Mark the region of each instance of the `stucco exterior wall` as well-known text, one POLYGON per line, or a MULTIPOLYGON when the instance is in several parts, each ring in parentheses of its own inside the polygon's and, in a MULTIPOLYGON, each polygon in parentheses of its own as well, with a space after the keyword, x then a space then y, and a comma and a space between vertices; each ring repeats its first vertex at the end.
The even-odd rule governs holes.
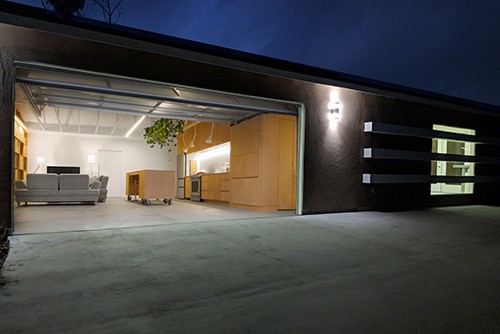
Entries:
MULTIPOLYGON (((363 122, 374 121, 429 128, 435 123, 476 128, 479 134, 494 135, 500 119, 478 116, 380 96, 331 86, 267 75, 175 57, 158 51, 150 52, 120 46, 3 24, 0 24, 1 89, 0 122, 0 172, 1 220, 10 220, 12 213, 12 127, 14 60, 25 60, 64 66, 93 71, 258 96, 304 102, 306 109, 305 140, 304 213, 336 212, 380 208, 388 209, 424 206, 432 203, 429 194, 429 185, 364 185, 361 181, 362 173, 378 171, 413 174, 430 174, 430 164, 425 162, 408 162, 367 161, 362 158, 362 147, 379 147, 427 151, 431 149, 431 139, 399 138, 395 141, 382 136, 363 133, 363 122), (331 129, 327 117, 328 104, 335 96, 342 104, 341 119, 336 129, 331 129)), ((443 204, 484 202, 494 191, 498 191, 498 185, 478 185, 476 194, 467 198, 445 200, 443 204)), ((478 148, 478 152, 500 156, 497 148, 478 148)), ((476 174, 496 172, 492 166, 479 166, 476 174)))

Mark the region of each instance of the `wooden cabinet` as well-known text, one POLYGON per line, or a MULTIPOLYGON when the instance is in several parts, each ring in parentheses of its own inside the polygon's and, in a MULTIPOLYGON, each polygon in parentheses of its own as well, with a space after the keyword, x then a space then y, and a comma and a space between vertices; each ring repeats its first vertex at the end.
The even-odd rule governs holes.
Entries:
MULTIPOLYGON (((16 120, 15 119, 14 139, 14 180, 26 180, 28 169, 28 134, 21 123, 16 120)), ((23 122, 22 118, 19 112, 16 111, 16 115, 19 120, 23 122)))
POLYGON ((214 123, 214 126, 212 136, 212 143, 207 143, 206 140, 212 131, 212 122, 195 122, 197 123, 187 122, 185 132, 178 135, 178 146, 177 150, 178 154, 184 153, 184 149, 188 150, 188 153, 192 153, 201 150, 224 143, 229 142, 230 140, 230 124, 214 123), (194 137, 194 147, 188 146, 194 137), (195 134, 195 126, 196 128, 196 137, 195 134))
POLYGON ((245 208, 259 210, 288 210, 295 209, 296 175, 296 118, 291 116, 262 114, 231 127, 231 182, 230 205, 245 208))
POLYGON ((191 178, 192 177, 188 176, 186 177, 185 178, 185 198, 188 199, 191 197, 191 178))
POLYGON ((222 173, 218 174, 207 174, 202 176, 201 197, 203 200, 223 202, 229 202, 230 184, 231 182, 229 173, 222 173))
POLYGON ((140 170, 126 173, 126 195, 130 198, 132 196, 137 196, 143 199, 170 199, 175 197, 176 184, 175 171, 171 170, 140 170))

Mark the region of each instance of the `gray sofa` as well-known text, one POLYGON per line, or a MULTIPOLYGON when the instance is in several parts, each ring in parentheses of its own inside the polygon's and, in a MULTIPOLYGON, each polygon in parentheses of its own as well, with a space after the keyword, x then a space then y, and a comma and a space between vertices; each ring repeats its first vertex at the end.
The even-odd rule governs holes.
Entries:
POLYGON ((100 182, 99 191, 99 197, 98 201, 101 202, 106 202, 108 190, 107 189, 108 182, 109 180, 109 176, 100 175, 99 177, 94 177, 90 179, 90 183, 92 183, 96 181, 99 181, 100 182))
POLYGON ((28 202, 83 202, 95 205, 99 198, 99 193, 100 181, 95 181, 89 186, 89 176, 85 174, 27 174, 27 184, 22 181, 16 181, 15 201, 20 205, 23 201, 27 205, 28 202))

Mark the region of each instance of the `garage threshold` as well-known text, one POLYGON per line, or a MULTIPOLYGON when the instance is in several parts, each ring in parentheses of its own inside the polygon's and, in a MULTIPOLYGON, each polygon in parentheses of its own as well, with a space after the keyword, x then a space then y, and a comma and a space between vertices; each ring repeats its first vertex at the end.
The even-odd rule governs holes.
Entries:
POLYGON ((296 211, 283 211, 263 212, 240 209, 216 204, 173 199, 171 206, 153 203, 149 206, 144 206, 140 202, 128 201, 124 198, 115 197, 107 199, 106 203, 99 203, 95 205, 61 204, 31 204, 27 206, 15 207, 14 212, 15 228, 14 235, 101 230, 156 226, 189 223, 197 223, 232 220, 294 216, 296 211))

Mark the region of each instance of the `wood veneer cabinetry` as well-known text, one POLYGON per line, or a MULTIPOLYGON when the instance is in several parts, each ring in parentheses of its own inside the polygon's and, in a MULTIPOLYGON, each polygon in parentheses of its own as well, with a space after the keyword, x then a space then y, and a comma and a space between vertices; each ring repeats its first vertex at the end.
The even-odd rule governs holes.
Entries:
MULTIPOLYGON (((14 136, 14 180, 26 180, 27 173, 28 169, 28 134, 18 121, 16 119, 15 123, 14 136)), ((22 121, 21 115, 17 111, 16 113, 17 117, 22 121)))
POLYGON ((230 184, 230 173, 219 173, 217 174, 209 174, 203 175, 201 179, 202 183, 201 190, 202 188, 201 198, 204 200, 224 202, 229 202, 230 184))
POLYGON ((190 199, 191 195, 191 178, 192 177, 189 176, 185 177, 185 187, 184 185, 185 192, 185 196, 183 196, 187 199, 190 199))
POLYGON ((188 153, 192 153, 198 151, 230 141, 230 124, 215 123, 212 136, 212 143, 207 143, 206 140, 209 136, 212 130, 212 123, 208 122, 198 122, 194 127, 190 121, 186 125, 187 128, 184 133, 179 133, 178 138, 178 154, 183 154, 186 148, 188 153), (189 146, 194 137, 194 147, 189 146), (195 134, 195 128, 196 126, 196 137, 195 134))
POLYGON ((138 170, 140 171, 126 172, 126 195, 130 197, 133 196, 137 196, 143 199, 170 199, 175 197, 176 184, 175 171, 171 170, 138 170))
POLYGON ((295 209, 296 176, 296 118, 291 116, 262 114, 231 127, 231 181, 230 204, 234 206, 258 210, 288 210, 295 209))

